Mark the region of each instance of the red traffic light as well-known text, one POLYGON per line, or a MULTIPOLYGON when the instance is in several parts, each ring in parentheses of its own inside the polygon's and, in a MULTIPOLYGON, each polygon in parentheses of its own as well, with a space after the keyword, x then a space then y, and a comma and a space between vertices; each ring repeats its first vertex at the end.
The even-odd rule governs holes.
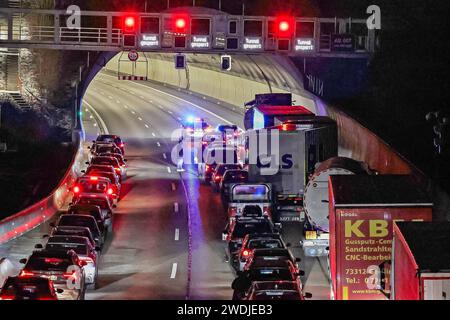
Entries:
POLYGON ((178 15, 174 17, 173 29, 175 29, 173 31, 177 33, 187 33, 188 29, 189 17, 186 15, 178 15))
POLYGON ((275 23, 275 33, 277 37, 286 38, 290 38, 292 35, 294 31, 294 27, 295 21, 293 17, 283 16, 281 17, 282 16, 276 18, 275 23))
POLYGON ((123 28, 125 32, 133 32, 135 31, 136 23, 136 18, 133 16, 125 16, 123 22, 123 28))

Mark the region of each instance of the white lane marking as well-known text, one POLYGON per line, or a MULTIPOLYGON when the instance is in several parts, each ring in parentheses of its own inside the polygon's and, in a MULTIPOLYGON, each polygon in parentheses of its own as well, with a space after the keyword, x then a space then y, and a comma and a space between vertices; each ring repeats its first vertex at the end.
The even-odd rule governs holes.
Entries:
POLYGON ((174 204, 174 212, 177 213, 179 212, 179 204, 180 203, 176 202, 174 204))
POLYGON ((116 100, 116 103, 119 104, 122 102, 120 100, 116 100))
POLYGON ((93 115, 90 115, 89 118, 92 119, 93 119, 93 115))
POLYGON ((128 105, 124 105, 124 106, 127 110, 129 108, 128 105))
POLYGON ((94 123, 93 126, 96 127, 97 125, 97 123, 94 123))
MULTIPOLYGON (((176 187, 175 183, 171 183, 171 187, 172 191, 176 191, 176 187)), ((174 203, 174 208, 178 208, 178 203, 176 203, 178 202, 174 203)))
POLYGON ((175 239, 173 240, 178 241, 179 241, 179 230, 177 227, 175 230, 175 239))
POLYGON ((161 146, 160 142, 157 142, 157 146, 160 147, 161 147, 161 146))
POLYGON ((175 279, 177 270, 177 263, 173 263, 172 268, 171 274, 170 278, 173 279, 175 279))
POLYGON ((163 157, 166 161, 167 160, 167 156, 166 153, 163 153, 163 157))
POLYGON ((136 112, 135 111, 131 111, 132 114, 136 114, 136 112))
POLYGON ((168 167, 167 168, 168 173, 172 173, 171 169, 172 168, 168 167))
POLYGON ((153 132, 152 131, 152 136, 155 137, 156 137, 156 134, 153 132))
POLYGON ((91 104, 86 101, 86 99, 83 100, 83 101, 86 105, 96 116, 98 120, 99 120, 102 127, 105 133, 105 134, 109 134, 108 128, 107 127, 104 121, 98 113, 92 106, 91 104))
POLYGON ((144 127, 149 128, 149 125, 147 124, 144 125, 146 126, 144 127))
POLYGON ((140 117, 137 118, 139 119, 137 120, 142 121, 142 118, 140 117))
POLYGON ((112 96, 108 95, 108 98, 112 100, 114 98, 112 96))
POLYGON ((173 114, 173 112, 169 110, 167 111, 169 114, 173 114))
MULTIPOLYGON (((184 102, 209 114, 223 121, 228 124, 233 124, 233 123, 227 120, 220 116, 219 116, 212 112, 206 109, 187 100, 178 97, 163 91, 154 88, 150 86, 146 86, 138 83, 133 82, 134 85, 136 85, 144 87, 148 89, 150 89, 173 98, 184 102)), ((106 76, 113 77, 115 76, 113 76, 105 74, 106 76)), ((191 90, 190 92, 189 90, 189 94, 192 94, 191 90)), ((242 130, 244 129, 237 127, 242 130)))
POLYGON ((181 117, 177 117, 178 120, 181 121, 182 121, 182 118, 181 117))

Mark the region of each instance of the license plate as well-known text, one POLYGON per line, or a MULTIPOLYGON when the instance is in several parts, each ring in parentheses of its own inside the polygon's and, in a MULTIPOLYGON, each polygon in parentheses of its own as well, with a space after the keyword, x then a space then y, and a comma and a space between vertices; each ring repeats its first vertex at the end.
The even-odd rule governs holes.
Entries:
POLYGON ((309 240, 313 239, 317 239, 317 232, 315 231, 306 231, 305 237, 307 237, 305 238, 309 240))

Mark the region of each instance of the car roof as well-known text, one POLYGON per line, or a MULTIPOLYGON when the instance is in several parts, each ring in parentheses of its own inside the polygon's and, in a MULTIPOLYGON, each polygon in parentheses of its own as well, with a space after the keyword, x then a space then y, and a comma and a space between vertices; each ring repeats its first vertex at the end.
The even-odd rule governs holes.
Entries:
POLYGON ((254 249, 253 254, 255 256, 291 256, 291 254, 289 250, 285 248, 263 248, 259 249, 254 249))
POLYGON ((272 239, 281 240, 281 235, 276 233, 256 233, 254 234, 249 234, 247 235, 249 240, 266 239, 272 239))
POLYGON ((108 195, 101 193, 80 193, 78 197, 78 199, 85 198, 89 198, 91 199, 96 198, 100 198, 104 199, 109 200, 109 199, 108 195))
POLYGON ((259 268, 289 268, 290 266, 290 261, 285 257, 273 257, 263 256, 259 256, 254 258, 250 268, 252 269, 259 268))
POLYGON ((94 210, 99 211, 101 210, 99 206, 98 205, 90 204, 74 204, 69 207, 69 211, 70 209, 74 210, 78 209, 85 210, 94 210))
POLYGON ((54 235, 56 236, 52 236, 48 238, 47 244, 50 243, 68 243, 85 244, 89 243, 89 241, 86 237, 78 236, 54 235))
POLYGON ((63 258, 70 258, 71 256, 71 254, 67 253, 71 250, 63 251, 58 251, 54 250, 42 249, 43 250, 39 250, 33 251, 32 255, 29 257, 44 257, 63 258))
POLYGON ((60 216, 60 220, 65 219, 72 219, 74 218, 88 220, 92 220, 96 221, 95 218, 90 215, 77 215, 67 214, 63 214, 60 216))
POLYGON ((97 138, 97 139, 102 138, 119 138, 121 137, 117 135, 107 134, 102 134, 101 136, 100 134, 97 138))
POLYGON ((252 284, 256 290, 298 290, 298 285, 296 281, 256 281, 252 284))
POLYGON ((8 277, 8 278, 5 282, 5 286, 7 282, 10 282, 14 284, 27 283, 38 284, 43 283, 47 283, 47 285, 50 281, 49 279, 41 277, 36 276, 26 277, 21 277, 18 276, 14 277, 8 277))

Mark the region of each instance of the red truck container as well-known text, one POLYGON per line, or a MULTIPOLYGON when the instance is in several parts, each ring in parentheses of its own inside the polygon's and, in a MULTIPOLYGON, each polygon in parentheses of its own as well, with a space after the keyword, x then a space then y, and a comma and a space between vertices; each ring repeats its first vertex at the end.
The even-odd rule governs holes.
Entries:
POLYGON ((450 300, 450 222, 445 222, 396 222, 394 225, 394 236, 392 253, 391 276, 392 283, 391 300, 450 300))
MULTIPOLYGON (((414 181, 411 176, 397 175, 335 175, 329 177, 329 186, 330 252, 329 256, 332 285, 331 298, 339 300, 376 300, 387 299, 386 295, 381 291, 381 274, 380 265, 387 261, 391 260, 391 254, 393 234, 393 221, 430 221, 432 217, 432 204, 425 192, 414 181)), ((389 274, 385 274, 383 287, 389 287, 389 274)))

